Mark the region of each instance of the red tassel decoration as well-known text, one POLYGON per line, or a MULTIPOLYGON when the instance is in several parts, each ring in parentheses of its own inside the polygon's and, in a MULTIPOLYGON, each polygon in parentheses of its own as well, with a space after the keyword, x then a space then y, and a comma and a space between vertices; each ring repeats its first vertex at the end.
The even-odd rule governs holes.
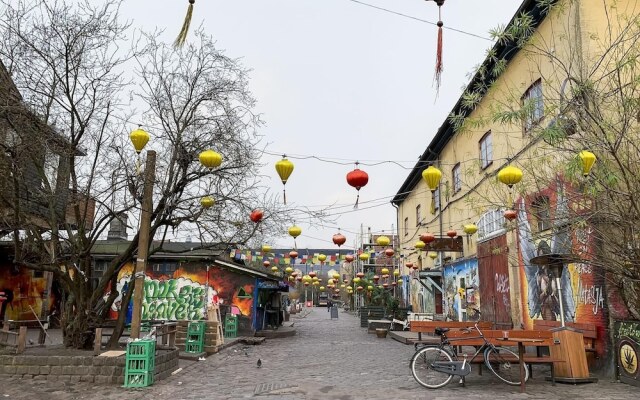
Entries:
POLYGON ((441 79, 443 68, 443 24, 441 16, 441 7, 444 3, 444 0, 435 0, 436 4, 438 5, 439 19, 437 23, 438 28, 437 43, 437 50, 436 59, 435 74, 434 78, 436 82, 436 93, 439 93, 439 89, 441 84, 441 79))

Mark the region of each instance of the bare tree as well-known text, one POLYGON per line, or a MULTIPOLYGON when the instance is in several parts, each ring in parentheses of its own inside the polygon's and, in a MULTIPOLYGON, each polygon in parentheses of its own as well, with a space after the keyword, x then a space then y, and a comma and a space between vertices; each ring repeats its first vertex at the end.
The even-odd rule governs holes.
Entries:
POLYGON ((115 280, 122 265, 133 258, 137 250, 138 233, 128 247, 111 262, 95 288, 91 286, 92 249, 114 219, 126 215, 133 226, 140 212, 141 164, 128 140, 128 133, 139 124, 153 136, 148 147, 158 151, 151 233, 160 243, 169 238, 198 237, 203 246, 220 247, 245 244, 261 227, 278 232, 285 215, 261 185, 258 173, 260 137, 255 132, 262 122, 252 111, 254 100, 249 93, 247 72, 238 62, 217 50, 211 37, 198 30, 196 42, 177 50, 159 41, 157 34, 138 34, 133 46, 130 38, 135 34, 128 23, 121 21, 118 12, 120 0, 108 0, 98 6, 89 1, 71 6, 61 0, 3 1, 2 5, 0 55, 20 95, 0 104, 0 117, 22 137, 19 145, 5 146, 6 161, 14 170, 16 196, 2 196, 2 205, 13 211, 3 223, 14 239, 17 265, 51 273, 63 286, 67 294, 63 318, 65 345, 81 348, 89 346, 92 338, 91 329, 102 323, 117 294, 114 289, 104 303, 103 294, 110 284, 115 289, 115 280), (56 182, 47 171, 46 154, 29 155, 29 148, 51 148, 54 143, 59 162, 56 182), (211 172, 198 163, 198 154, 205 149, 213 149, 223 155, 223 164, 211 172), (26 168, 18 157, 30 157, 42 185, 25 181, 26 168), (254 207, 262 207, 270 215, 261 226, 248 222, 247 216, 254 207), (205 195, 216 200, 214 208, 202 209, 199 201, 205 195), (38 200, 39 212, 36 219, 26 204, 33 202, 34 195, 38 200), (61 212, 59 199, 62 193, 68 193, 68 207, 61 212), (25 118, 35 122, 29 125, 22 122, 25 118))

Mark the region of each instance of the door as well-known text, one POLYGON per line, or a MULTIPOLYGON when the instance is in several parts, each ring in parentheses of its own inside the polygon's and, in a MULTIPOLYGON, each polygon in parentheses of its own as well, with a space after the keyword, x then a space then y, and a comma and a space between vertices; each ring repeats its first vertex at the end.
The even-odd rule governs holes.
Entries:
POLYGON ((478 262, 479 284, 481 320, 495 322, 495 329, 508 329, 512 328, 511 313, 509 275, 508 266, 508 250, 507 246, 506 235, 502 235, 478 244, 478 262))

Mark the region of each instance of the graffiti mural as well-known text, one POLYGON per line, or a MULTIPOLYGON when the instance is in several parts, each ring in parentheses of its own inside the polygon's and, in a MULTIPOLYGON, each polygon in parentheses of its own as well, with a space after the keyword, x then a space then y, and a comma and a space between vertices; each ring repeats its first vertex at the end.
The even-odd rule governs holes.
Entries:
MULTIPOLYGON (((595 244, 592 228, 588 226, 574 231, 564 228, 572 205, 568 198, 576 198, 575 194, 567 195, 568 189, 563 184, 544 191, 551 211, 550 219, 554 222, 542 232, 532 232, 532 226, 541 225, 535 218, 530 199, 520 199, 518 203, 517 232, 519 248, 520 280, 522 299, 523 322, 527 328, 532 328, 534 319, 560 320, 561 302, 565 321, 592 324, 596 326, 600 336, 604 337, 605 328, 607 323, 607 314, 604 275, 587 263, 566 263, 561 268, 560 276, 556 276, 555 268, 545 265, 534 265, 531 261, 534 257, 551 254, 569 255, 584 260, 590 260, 595 244)), ((600 355, 604 351, 605 339, 599 340, 595 347, 600 355)))
MULTIPOLYGON (((181 263, 171 274, 147 270, 145 279, 142 315, 142 319, 178 320, 183 319, 198 319, 204 317, 205 299, 209 302, 231 307, 238 312, 240 317, 252 318, 253 293, 255 282, 254 278, 214 266, 210 266, 207 279, 206 265, 201 263, 181 263)), ((133 271, 133 265, 129 263, 121 269, 118 278, 118 283, 117 287, 119 294, 111 309, 110 317, 115 319, 122 306, 121 302, 123 294, 126 290, 133 271)))
POLYGON ((444 312, 448 319, 456 321, 478 320, 479 316, 476 310, 480 309, 480 298, 478 274, 478 263, 477 259, 469 259, 445 265, 443 273, 444 279, 444 291, 445 303, 444 312))
POLYGON ((25 268, 16 268, 13 263, 2 263, 0 266, 0 293, 2 293, 0 301, 0 321, 5 319, 12 320, 32 320, 36 318, 32 310, 33 309, 40 319, 44 315, 49 315, 58 302, 52 294, 45 295, 47 286, 47 280, 44 276, 25 268))

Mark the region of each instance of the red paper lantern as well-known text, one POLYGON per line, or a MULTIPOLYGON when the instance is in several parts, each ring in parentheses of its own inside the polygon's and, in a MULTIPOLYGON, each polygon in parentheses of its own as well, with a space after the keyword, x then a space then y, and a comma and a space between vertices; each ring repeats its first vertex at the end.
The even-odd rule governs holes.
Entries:
POLYGON ((296 278, 294 278, 298 281, 302 281, 303 277, 301 276, 296 276, 296 278))
POLYGON ((457 236, 457 231, 453 230, 448 230, 446 234, 453 239, 454 238, 457 236))
POLYGON ((308 282, 304 282, 304 286, 308 286, 311 284, 308 282))
POLYGON ((359 272, 355 275, 359 278, 364 278, 365 274, 363 272, 359 272))
POLYGON ((389 248, 385 250, 385 255, 388 257, 392 257, 395 253, 393 249, 389 248))
POLYGON ((516 211, 512 209, 507 209, 509 210, 504 211, 504 216, 507 220, 511 221, 517 218, 517 213, 516 211))
POLYGON ((373 279, 375 282, 376 284, 380 278, 378 275, 374 275, 373 279))
POLYGON ((289 253, 289 257, 294 259, 298 257, 298 252, 296 251, 292 251, 289 253))
POLYGON ((382 284, 383 288, 386 288, 384 289, 388 288, 389 285, 387 283, 384 283, 382 284))
POLYGON ((434 234, 430 233, 424 233, 420 235, 419 239, 426 244, 428 244, 432 242, 436 239, 434 234))
POLYGON ((361 286, 358 286, 356 290, 359 292, 361 292, 365 289, 361 286))
POLYGON ((316 277, 317 275, 314 271, 310 271, 308 275, 312 278, 316 277))
POLYGON ((364 171, 358 168, 359 163, 356 161, 356 168, 352 171, 347 174, 346 179, 348 184, 353 187, 358 191, 357 199, 355 205, 356 209, 359 201, 359 190, 367 184, 369 179, 368 174, 364 171))
POLYGON ((395 286, 393 287, 397 286, 397 282, 395 281, 393 281, 392 284, 392 286, 395 286))
POLYGON ((411 262, 408 262, 404 265, 408 268, 411 268, 415 265, 411 262))
POLYGON ((336 233, 338 234, 333 235, 332 239, 333 243, 337 245, 339 247, 345 243, 346 241, 346 237, 340 233, 336 233))
POLYGON ((350 262, 354 261, 354 255, 352 254, 348 254, 345 256, 345 260, 348 262, 350 262))
POLYGON ((263 213, 261 210, 257 209, 251 212, 250 217, 251 221, 255 223, 260 223, 263 218, 263 213))
POLYGON ((271 264, 270 261, 267 260, 263 262, 263 266, 266 268, 270 267, 271 264))
POLYGON ((414 270, 418 270, 419 266, 418 268, 418 265, 412 265, 412 267, 414 270))

